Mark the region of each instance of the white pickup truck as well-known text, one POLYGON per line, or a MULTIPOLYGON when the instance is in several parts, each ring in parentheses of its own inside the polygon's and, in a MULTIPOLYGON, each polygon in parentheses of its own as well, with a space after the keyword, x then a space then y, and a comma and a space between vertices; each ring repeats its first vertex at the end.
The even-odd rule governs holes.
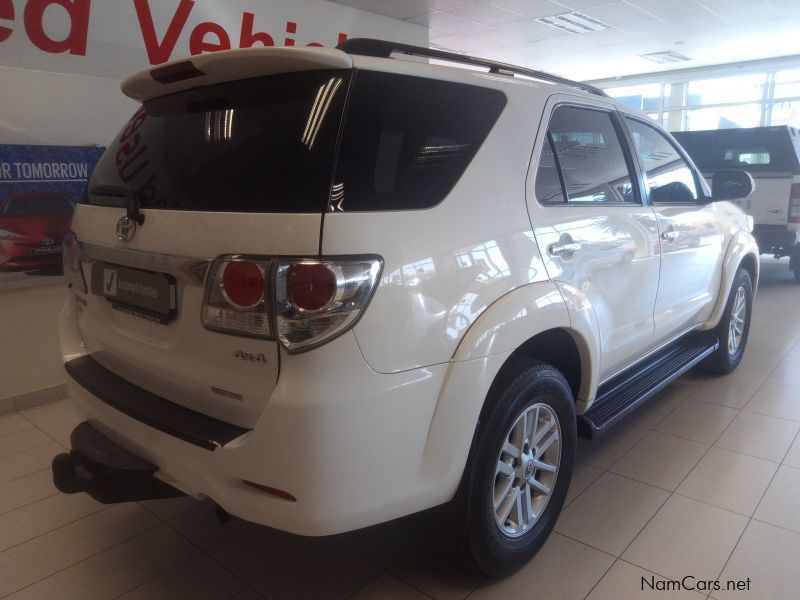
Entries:
POLYGON ((674 133, 675 137, 687 151, 706 179, 710 182, 714 172, 725 169, 744 169, 753 176, 756 184, 754 192, 749 196, 736 202, 754 221, 754 235, 762 254, 771 254, 778 258, 788 256, 796 282, 800 284, 800 129, 784 126, 710 130, 674 133))

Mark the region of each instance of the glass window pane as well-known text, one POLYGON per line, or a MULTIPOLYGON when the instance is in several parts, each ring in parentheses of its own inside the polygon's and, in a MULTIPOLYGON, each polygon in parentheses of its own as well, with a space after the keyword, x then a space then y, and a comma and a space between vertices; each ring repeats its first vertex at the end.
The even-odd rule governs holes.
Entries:
POLYGON ((488 135, 506 104, 505 94, 494 89, 426 78, 364 70, 358 72, 355 78, 344 125, 335 183, 341 186, 343 197, 336 207, 345 211, 386 211, 430 208, 443 200, 450 193, 488 135))
MULTIPOLYGON (((88 190, 104 185, 129 187, 141 193, 141 208, 200 211, 321 213, 326 208, 330 189, 330 173, 349 72, 320 70, 296 72, 217 84, 171 94, 149 101, 136 113, 104 154, 93 173, 88 190), (315 100, 322 89, 331 89, 329 100, 316 122, 313 139, 303 136, 315 111, 315 100)), ((83 200, 94 205, 124 204, 124 198, 89 194, 83 200)))
POLYGON ((660 83, 651 84, 610 88, 605 90, 608 95, 635 109, 648 111, 657 110, 660 93, 660 83))
POLYGON ((695 201, 698 197, 694 176, 689 166, 669 140, 657 130, 639 121, 625 117, 645 172, 645 181, 650 199, 653 203, 685 203, 695 201))
POLYGON ((771 120, 770 125, 788 125, 796 127, 800 127, 800 100, 786 102, 779 102, 772 105, 771 114, 771 120))
POLYGON ((687 111, 687 117, 686 130, 692 131, 696 130, 721 129, 744 127, 756 127, 761 125, 761 104, 744 104, 735 106, 697 109, 687 111))
POLYGON ((755 74, 693 81, 689 82, 688 91, 687 105, 692 106, 760 100, 763 95, 763 88, 766 78, 766 74, 755 74))
POLYGON ((778 71, 775 75, 774 98, 800 97, 800 69, 792 70, 778 71))
POLYGON ((567 201, 560 179, 555 161, 551 136, 548 136, 543 145, 538 168, 535 184, 535 193, 536 197, 540 203, 551 204, 561 204, 567 201))
POLYGON ((619 139, 610 114, 604 111, 571 107, 559 107, 550 120, 549 131, 566 187, 569 203, 636 202, 629 170, 619 139))

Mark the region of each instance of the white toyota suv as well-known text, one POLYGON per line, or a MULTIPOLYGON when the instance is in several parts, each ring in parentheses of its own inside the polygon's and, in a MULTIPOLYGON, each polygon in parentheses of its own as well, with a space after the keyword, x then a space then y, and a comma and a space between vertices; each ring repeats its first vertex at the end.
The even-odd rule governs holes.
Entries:
POLYGON ((72 399, 86 420, 72 433, 72 451, 54 458, 54 481, 65 492, 86 491, 105 503, 183 494, 211 499, 231 515, 297 534, 320 536, 353 530, 447 503, 463 527, 463 544, 476 566, 488 575, 505 576, 533 556, 553 528, 570 482, 577 436, 594 437, 698 362, 721 374, 735 369, 744 353, 760 261, 747 217, 729 200, 749 194, 753 180, 742 171, 718 171, 711 190, 674 140, 646 118, 589 86, 510 65, 376 40, 356 39, 337 48, 260 48, 207 54, 152 68, 124 81, 123 93, 143 103, 102 157, 75 213, 63 256, 70 293, 60 321, 61 346, 72 399))

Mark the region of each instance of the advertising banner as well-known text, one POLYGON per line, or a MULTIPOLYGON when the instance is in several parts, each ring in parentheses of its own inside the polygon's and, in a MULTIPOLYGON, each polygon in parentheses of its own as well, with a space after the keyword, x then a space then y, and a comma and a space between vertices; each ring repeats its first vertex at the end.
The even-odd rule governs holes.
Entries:
POLYGON ((427 46, 428 32, 427 27, 322 0, 0 0, 0 65, 42 71, 87 75, 119 79, 150 66, 190 55, 242 47, 263 46, 301 46, 310 45, 332 47, 350 37, 372 37, 427 46))
POLYGON ((29 145, 0 145, 0 289, 55 281, 62 276, 62 245, 64 236, 69 229, 73 210, 82 193, 88 179, 102 152, 102 147, 45 146, 29 145))

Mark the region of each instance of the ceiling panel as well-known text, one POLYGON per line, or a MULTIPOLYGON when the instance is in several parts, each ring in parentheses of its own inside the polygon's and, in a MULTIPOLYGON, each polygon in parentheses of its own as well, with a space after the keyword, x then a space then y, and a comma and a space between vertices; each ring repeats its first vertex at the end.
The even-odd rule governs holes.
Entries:
POLYGON ((800 50, 800 0, 329 0, 429 27, 430 40, 437 46, 553 72, 577 79, 594 79, 798 54, 800 50), (605 30, 578 34, 566 33, 534 19, 577 10, 610 26, 605 30), (686 55, 690 61, 659 66, 642 58, 641 54, 671 50, 686 55))
POLYGON ((498 27, 519 21, 524 16, 517 13, 482 2, 477 2, 466 5, 455 7, 447 11, 450 14, 463 18, 472 20, 489 26, 498 27))

